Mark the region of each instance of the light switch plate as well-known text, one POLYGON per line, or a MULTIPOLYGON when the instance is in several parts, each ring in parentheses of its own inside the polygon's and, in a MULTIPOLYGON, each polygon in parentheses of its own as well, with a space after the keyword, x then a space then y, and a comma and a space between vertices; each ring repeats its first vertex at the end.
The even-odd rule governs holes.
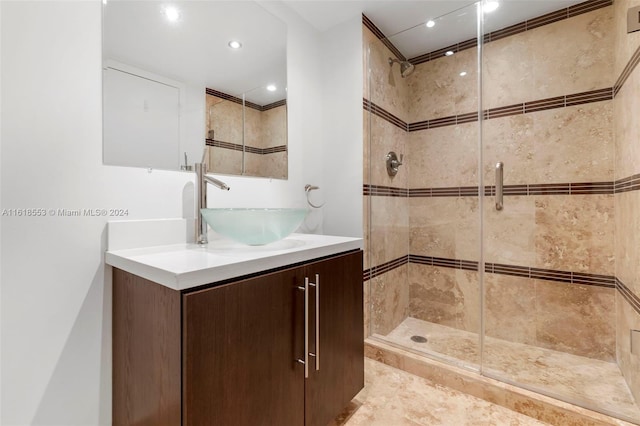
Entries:
POLYGON ((628 27, 627 32, 630 33, 640 30, 640 6, 639 6, 628 9, 628 17, 627 15, 628 27))
POLYGON ((635 355, 640 355, 640 330, 636 330, 632 329, 630 332, 631 336, 631 353, 635 355))

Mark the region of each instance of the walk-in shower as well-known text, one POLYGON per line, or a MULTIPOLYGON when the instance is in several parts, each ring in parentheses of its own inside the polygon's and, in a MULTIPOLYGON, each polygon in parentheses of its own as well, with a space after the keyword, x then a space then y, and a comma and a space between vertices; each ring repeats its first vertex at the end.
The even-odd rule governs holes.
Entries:
POLYGON ((631 353, 630 334, 640 326, 640 223, 637 218, 640 205, 640 161, 634 143, 640 135, 633 112, 640 89, 640 36, 629 40, 622 23, 628 1, 586 1, 506 2, 490 15, 474 4, 393 35, 383 36, 372 17, 364 17, 364 49, 368 66, 364 92, 365 132, 366 315, 365 334, 373 339, 577 405, 640 424, 640 353, 631 353), (403 165, 395 175, 387 173, 386 162, 388 152, 404 153, 403 165))

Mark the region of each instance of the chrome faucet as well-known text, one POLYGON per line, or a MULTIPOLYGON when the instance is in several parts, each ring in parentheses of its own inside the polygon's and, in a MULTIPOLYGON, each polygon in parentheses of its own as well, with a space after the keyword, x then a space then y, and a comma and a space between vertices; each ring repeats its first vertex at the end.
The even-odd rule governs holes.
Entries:
POLYGON ((196 202, 196 218, 195 237, 197 244, 204 245, 208 243, 207 234, 207 225, 202 216, 201 209, 207 207, 207 183, 208 183, 222 190, 228 191, 230 188, 226 183, 207 175, 207 168, 205 163, 196 163, 195 165, 197 193, 196 202))

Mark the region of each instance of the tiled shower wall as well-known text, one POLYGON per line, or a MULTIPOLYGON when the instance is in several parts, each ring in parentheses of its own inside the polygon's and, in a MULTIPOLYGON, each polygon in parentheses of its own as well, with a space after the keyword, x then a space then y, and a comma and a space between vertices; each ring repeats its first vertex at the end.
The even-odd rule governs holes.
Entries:
MULTIPOLYGON (((493 192, 495 162, 505 162, 505 210, 495 211, 492 196, 485 198, 485 323, 487 335, 610 361, 616 358, 615 314, 616 300, 614 257, 614 186, 613 86, 618 74, 614 74, 614 7, 607 1, 593 1, 497 34, 484 44, 483 85, 483 174, 488 196, 493 192)), ((365 86, 365 125, 371 107, 371 157, 375 161, 368 176, 369 152, 365 152, 365 202, 372 210, 368 246, 371 262, 365 271, 371 303, 371 333, 385 334, 409 316, 473 332, 479 331, 480 306, 477 265, 479 258, 479 202, 477 191, 478 101, 476 68, 477 50, 466 46, 451 57, 436 55, 412 61, 419 62, 413 75, 401 80, 396 64, 391 79, 386 59, 392 52, 365 26, 365 48, 371 47, 371 90, 365 86), (383 157, 391 149, 406 154, 405 165, 394 179, 387 177, 383 157)))
POLYGON ((616 238, 615 242, 616 272, 618 290, 616 298, 617 361, 636 400, 640 402, 640 348, 634 348, 635 355, 631 353, 630 334, 632 329, 640 330, 640 158, 640 122, 639 118, 640 106, 640 67, 637 66, 640 61, 640 32, 626 34, 627 8, 640 5, 640 0, 617 0, 614 4, 615 34, 615 75, 617 79, 615 84, 616 96, 614 102, 614 125, 616 138, 615 175, 616 182, 615 207, 616 214, 615 227, 616 238))
POLYGON ((252 176, 261 176, 282 179, 287 178, 287 111, 286 100, 264 107, 254 104, 244 108, 245 119, 243 124, 243 111, 242 100, 227 94, 207 89, 206 99, 207 115, 205 121, 207 129, 212 129, 212 120, 216 122, 213 127, 215 131, 214 139, 207 139, 208 163, 208 169, 221 174, 242 174, 242 165, 243 135, 245 146, 245 174, 252 176))

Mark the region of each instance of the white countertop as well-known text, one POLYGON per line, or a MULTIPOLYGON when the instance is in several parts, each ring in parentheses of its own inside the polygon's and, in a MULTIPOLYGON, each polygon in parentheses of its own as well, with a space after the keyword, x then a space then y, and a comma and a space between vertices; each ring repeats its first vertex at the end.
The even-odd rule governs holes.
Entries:
POLYGON ((362 248, 363 240, 359 238, 340 237, 310 234, 292 234, 283 240, 263 246, 247 246, 227 240, 214 240, 204 247, 193 244, 176 244, 132 249, 110 250, 106 252, 105 262, 109 265, 158 283, 175 290, 181 290, 281 267, 343 252, 362 248))

